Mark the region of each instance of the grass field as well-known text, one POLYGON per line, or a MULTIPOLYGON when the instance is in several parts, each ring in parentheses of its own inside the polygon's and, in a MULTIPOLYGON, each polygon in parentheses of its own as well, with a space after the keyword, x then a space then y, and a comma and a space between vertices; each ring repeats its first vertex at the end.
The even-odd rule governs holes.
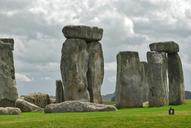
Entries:
POLYGON ((22 113, 21 115, 15 116, 0 116, 0 128, 154 128, 191 128, 191 99, 190 101, 186 101, 185 104, 177 106, 173 106, 175 109, 176 114, 173 116, 169 116, 167 111, 169 107, 168 106, 157 108, 151 108, 121 109, 116 112, 98 112, 86 113, 88 112, 80 113, 56 113, 52 114, 36 113, 22 113))

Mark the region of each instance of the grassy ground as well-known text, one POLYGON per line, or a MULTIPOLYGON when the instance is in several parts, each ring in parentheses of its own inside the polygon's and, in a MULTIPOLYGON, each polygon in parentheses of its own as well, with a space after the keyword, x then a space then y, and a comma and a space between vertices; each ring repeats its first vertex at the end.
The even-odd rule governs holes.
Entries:
POLYGON ((186 103, 182 105, 177 106, 173 106, 175 109, 176 114, 173 116, 169 116, 167 111, 169 107, 168 106, 157 108, 148 108, 126 109, 120 109, 119 111, 115 112, 98 112, 86 113, 88 112, 80 113, 58 113, 54 114, 34 113, 22 113, 21 115, 17 116, 0 116, 0 128, 154 128, 191 128, 191 101, 186 101, 186 103))

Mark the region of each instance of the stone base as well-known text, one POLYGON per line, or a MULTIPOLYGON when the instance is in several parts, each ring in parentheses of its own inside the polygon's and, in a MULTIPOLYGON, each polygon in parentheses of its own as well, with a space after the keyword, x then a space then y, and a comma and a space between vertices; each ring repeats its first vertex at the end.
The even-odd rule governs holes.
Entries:
POLYGON ((13 101, 6 99, 2 99, 0 102, 0 107, 15 107, 15 101, 13 101))

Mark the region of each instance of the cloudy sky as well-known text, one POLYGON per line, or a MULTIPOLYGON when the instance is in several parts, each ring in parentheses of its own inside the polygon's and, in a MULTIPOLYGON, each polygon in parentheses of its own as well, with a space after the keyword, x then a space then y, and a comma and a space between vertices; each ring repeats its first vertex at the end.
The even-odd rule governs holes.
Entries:
POLYGON ((120 51, 124 50, 133 51, 139 51, 140 59, 142 60, 146 60, 146 53, 149 49, 149 43, 160 41, 173 40, 177 42, 180 46, 180 57, 181 55, 184 70, 186 90, 191 90, 191 7, 191 0, 0 0, 0 37, 9 37, 14 38, 15 42, 14 58, 16 71, 17 87, 20 95, 32 92, 45 92, 54 95, 55 91, 55 80, 61 79, 59 68, 62 44, 65 39, 61 31, 64 25, 79 24, 102 27, 104 30, 104 35, 102 40, 105 62, 105 76, 102 88, 102 94, 112 93, 115 89, 116 69, 116 54, 120 51))

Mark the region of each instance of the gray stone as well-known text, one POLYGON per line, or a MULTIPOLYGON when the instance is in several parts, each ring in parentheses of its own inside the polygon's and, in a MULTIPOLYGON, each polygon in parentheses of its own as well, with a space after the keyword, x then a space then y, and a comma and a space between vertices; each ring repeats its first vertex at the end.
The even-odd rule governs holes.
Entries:
POLYGON ((169 76, 168 74, 169 80, 169 104, 174 105, 182 104, 184 100, 184 79, 182 65, 181 60, 178 54, 176 53, 172 54, 168 54, 168 70, 169 76))
POLYGON ((89 97, 87 80, 88 62, 88 58, 87 45, 85 41, 81 39, 67 39, 63 45, 62 50, 61 65, 60 63, 61 73, 62 79, 64 87, 64 95, 65 101, 72 100, 78 100, 85 101, 89 101, 89 97))
POLYGON ((13 53, 12 51, 14 46, 14 42, 13 39, 0 38, 0 89, 0 106, 3 107, 14 107, 15 105, 15 101, 18 97, 17 88, 16 90, 15 73, 14 62, 13 57, 13 53))
POLYGON ((22 111, 18 108, 12 107, 0 107, 0 115, 19 115, 21 112, 22 111))
POLYGON ((64 102, 64 94, 63 85, 61 80, 56 80, 56 101, 57 103, 64 102))
POLYGON ((167 76, 168 72, 167 57, 166 53, 152 52, 147 52, 148 67, 149 73, 149 93, 149 106, 152 107, 156 107, 166 105, 168 105, 169 101, 168 98, 168 93, 167 76))
POLYGON ((50 98, 48 94, 40 93, 31 93, 31 94, 24 96, 24 100, 25 100, 42 108, 45 108, 46 105, 50 104, 50 98))
POLYGON ((142 98, 142 102, 144 102, 148 101, 149 91, 148 75, 148 63, 146 62, 140 62, 141 74, 142 78, 141 76, 141 84, 142 92, 141 90, 142 98))
POLYGON ((170 53, 175 53, 179 52, 179 45, 173 41, 167 41, 165 42, 161 42, 153 43, 149 45, 151 51, 165 52, 170 53))
POLYGON ((19 109, 23 112, 30 112, 35 111, 33 112, 38 111, 43 111, 43 109, 38 106, 27 101, 23 99, 20 98, 16 100, 16 105, 15 103, 16 107, 21 108, 19 109))
POLYGON ((88 84, 88 88, 90 96, 90 102, 98 103, 102 103, 101 89, 102 81, 103 83, 104 73, 104 61, 102 47, 100 43, 98 42, 90 42, 92 43, 88 43, 88 48, 89 58, 88 69, 87 76, 88 84))
POLYGON ((112 105, 109 105, 99 104, 87 102, 75 101, 65 101, 65 102, 54 104, 47 105, 44 111, 46 113, 51 113, 68 112, 90 112, 107 111, 114 111, 118 110, 112 105))
POLYGON ((103 29, 101 28, 96 27, 92 27, 80 25, 73 26, 67 25, 69 26, 65 26, 62 31, 65 37, 69 39, 73 38, 78 39, 83 39, 87 41, 98 41, 102 39, 103 31, 103 29))
POLYGON ((142 107, 141 88, 141 79, 140 62, 139 57, 137 52, 120 52, 117 56, 117 77, 116 94, 116 103, 117 107, 142 107))

